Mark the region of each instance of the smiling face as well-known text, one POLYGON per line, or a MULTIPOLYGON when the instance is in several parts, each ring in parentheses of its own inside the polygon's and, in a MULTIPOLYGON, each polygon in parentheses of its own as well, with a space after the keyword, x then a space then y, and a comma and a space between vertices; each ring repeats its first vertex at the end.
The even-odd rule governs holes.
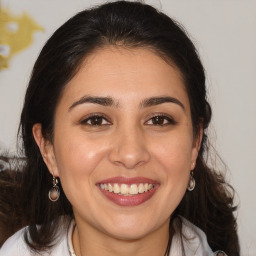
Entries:
POLYGON ((190 173, 198 153, 198 140, 194 139, 190 113, 189 101, 183 80, 177 68, 168 64, 162 59, 151 51, 146 49, 126 49, 119 47, 106 47, 91 54, 84 62, 80 70, 65 88, 57 107, 55 117, 53 143, 45 141, 41 136, 39 126, 35 125, 33 130, 35 138, 45 156, 45 160, 49 170, 59 177, 64 191, 73 208, 77 223, 105 234, 121 239, 134 239, 143 237, 157 230, 168 230, 170 216, 181 200, 187 188, 190 173))

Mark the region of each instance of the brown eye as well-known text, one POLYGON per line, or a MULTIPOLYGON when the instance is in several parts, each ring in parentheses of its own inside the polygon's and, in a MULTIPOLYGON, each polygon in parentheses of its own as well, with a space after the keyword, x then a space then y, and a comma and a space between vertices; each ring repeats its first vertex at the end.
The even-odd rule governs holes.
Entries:
POLYGON ((96 117, 92 117, 90 121, 91 123, 91 125, 102 125, 103 121, 103 118, 98 116, 94 116, 96 117))
POLYGON ((176 124, 176 123, 171 117, 163 115, 158 115, 156 116, 155 116, 150 119, 146 122, 147 125, 162 126, 174 124, 176 124))
POLYGON ((152 118, 152 123, 155 125, 163 125, 165 123, 166 119, 162 116, 157 116, 152 118))
POLYGON ((95 115, 96 116, 91 116, 88 118, 87 118, 81 122, 81 124, 91 126, 101 126, 110 124, 110 122, 105 118, 103 116, 95 115))

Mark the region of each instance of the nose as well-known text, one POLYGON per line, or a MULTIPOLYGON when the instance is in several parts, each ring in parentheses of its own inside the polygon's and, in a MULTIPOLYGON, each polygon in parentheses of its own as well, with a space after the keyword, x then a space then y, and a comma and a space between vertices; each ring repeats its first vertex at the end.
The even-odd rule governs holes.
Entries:
POLYGON ((142 131, 137 128, 132 129, 125 129, 121 131, 117 131, 114 139, 113 140, 112 149, 109 155, 110 161, 116 165, 122 166, 127 169, 133 169, 144 164, 148 162, 150 158, 149 152, 147 148, 147 143, 142 131))

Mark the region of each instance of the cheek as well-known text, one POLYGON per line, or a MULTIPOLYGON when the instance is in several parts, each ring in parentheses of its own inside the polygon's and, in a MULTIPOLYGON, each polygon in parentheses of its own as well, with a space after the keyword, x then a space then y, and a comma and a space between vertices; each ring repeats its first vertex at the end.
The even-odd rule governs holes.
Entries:
POLYGON ((183 171, 187 172, 190 169, 192 152, 192 141, 191 136, 185 136, 189 133, 174 133, 164 138, 159 139, 153 143, 152 147, 156 159, 164 166, 166 171, 174 174, 178 174, 183 171))
POLYGON ((70 134, 66 136, 64 140, 59 139, 55 140, 60 143, 56 143, 56 156, 57 164, 60 169, 60 175, 62 175, 64 171, 69 173, 70 172, 75 175, 80 172, 85 175, 89 175, 96 165, 104 155, 106 148, 105 144, 101 143, 94 139, 93 140, 78 133, 74 135, 70 134))
POLYGON ((192 151, 192 140, 190 136, 186 136, 185 133, 176 133, 171 136, 162 139, 162 140, 155 144, 154 149, 154 157, 158 166, 158 169, 162 176, 163 177, 162 184, 166 190, 166 198, 163 200, 169 200, 168 197, 172 199, 174 204, 178 204, 179 201, 183 196, 186 190, 189 178, 190 172, 191 161, 192 151), (174 202, 176 200, 177 198, 177 202, 174 202))
POLYGON ((155 209, 157 214, 166 216, 166 217, 170 216, 179 204, 185 194, 189 179, 192 147, 191 143, 192 143, 189 137, 185 139, 184 136, 180 136, 179 135, 164 139, 161 144, 159 141, 159 146, 155 146, 154 157, 156 161, 156 165, 157 169, 161 175, 161 197, 159 200, 159 204, 163 206, 163 208, 155 209))
POLYGON ((81 188, 85 193, 90 193, 90 188, 96 184, 92 184, 93 176, 98 175, 95 171, 102 162, 106 154, 106 146, 102 143, 98 143, 87 138, 84 138, 80 136, 68 135, 70 136, 66 136, 65 140, 55 140, 60 143, 56 143, 56 158, 57 166, 61 182, 66 195, 72 203, 73 200, 72 197, 77 197, 81 192, 81 188))

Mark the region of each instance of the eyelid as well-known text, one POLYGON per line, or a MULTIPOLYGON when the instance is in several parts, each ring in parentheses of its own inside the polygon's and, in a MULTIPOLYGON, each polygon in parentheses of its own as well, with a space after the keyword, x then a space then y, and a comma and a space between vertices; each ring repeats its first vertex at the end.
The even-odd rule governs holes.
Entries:
MULTIPOLYGON (((109 124, 105 124, 100 126, 109 125, 113 123, 109 120, 111 119, 105 115, 106 114, 95 112, 97 113, 91 113, 87 115, 82 118, 81 119, 79 122, 81 124, 87 125, 86 124, 86 123, 90 118, 97 117, 101 117, 106 120, 109 124)), ((91 126, 93 126, 92 124, 91 126)))
POLYGON ((173 124, 177 124, 177 120, 176 122, 175 120, 171 115, 164 113, 160 112, 158 113, 154 113, 150 115, 147 117, 147 121, 145 123, 147 126, 147 122, 153 118, 155 117, 159 117, 158 116, 166 118, 169 122, 170 123, 164 125, 173 124))

